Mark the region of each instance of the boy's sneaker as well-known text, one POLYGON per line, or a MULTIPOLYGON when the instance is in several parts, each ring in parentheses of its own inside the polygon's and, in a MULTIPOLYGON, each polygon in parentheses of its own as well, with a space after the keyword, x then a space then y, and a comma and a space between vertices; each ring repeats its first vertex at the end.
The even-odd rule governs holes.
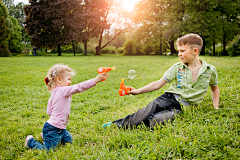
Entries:
POLYGON ((28 135, 26 138, 24 146, 27 147, 28 147, 27 144, 28 140, 34 137, 32 135, 28 135))
POLYGON ((108 127, 109 129, 110 127, 112 123, 113 122, 109 122, 105 123, 101 126, 105 129, 108 127))

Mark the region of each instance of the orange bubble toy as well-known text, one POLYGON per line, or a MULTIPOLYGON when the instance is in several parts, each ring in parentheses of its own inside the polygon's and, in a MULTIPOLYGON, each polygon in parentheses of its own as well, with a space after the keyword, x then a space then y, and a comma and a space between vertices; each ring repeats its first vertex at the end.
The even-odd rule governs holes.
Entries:
POLYGON ((121 79, 120 87, 119 90, 119 94, 120 96, 129 95, 129 93, 127 92, 131 91, 131 88, 127 87, 125 87, 124 83, 124 79, 121 79))
MULTIPOLYGON (((112 67, 99 67, 97 70, 98 74, 103 73, 107 73, 107 72, 112 70, 116 70, 116 67, 114 66, 112 67)), ((106 79, 102 80, 102 81, 106 81, 104 80, 106 79)))

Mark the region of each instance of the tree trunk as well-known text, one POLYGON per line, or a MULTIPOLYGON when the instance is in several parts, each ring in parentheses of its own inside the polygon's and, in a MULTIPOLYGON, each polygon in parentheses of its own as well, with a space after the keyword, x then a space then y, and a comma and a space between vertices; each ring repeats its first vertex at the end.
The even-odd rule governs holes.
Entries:
POLYGON ((100 55, 101 46, 103 33, 104 30, 102 28, 102 31, 100 37, 99 43, 97 47, 96 48, 96 55, 100 55))
POLYGON ((10 37, 8 47, 9 47, 9 51, 10 51, 11 39, 10 37))
POLYGON ((61 56, 61 52, 60 45, 57 45, 58 55, 59 56, 61 56))
POLYGON ((103 33, 103 29, 102 31, 99 42, 99 44, 96 48, 96 55, 100 55, 100 50, 104 48, 105 47, 110 43, 119 35, 124 31, 128 29, 123 29, 125 30, 120 30, 113 38, 104 45, 101 47, 103 33))
POLYGON ((75 57, 75 48, 74 44, 72 44, 74 55, 75 57))
POLYGON ((203 45, 201 50, 200 55, 205 55, 205 38, 202 36, 201 36, 203 41, 203 45))
POLYGON ((213 38, 213 56, 215 56, 215 40, 213 38))
POLYGON ((174 40, 169 40, 171 41, 167 41, 169 42, 171 54, 170 55, 176 54, 177 52, 174 47, 174 40))
POLYGON ((96 49, 96 55, 100 55, 100 53, 101 47, 97 46, 96 49))
POLYGON ((85 41, 84 44, 85 56, 87 56, 87 41, 85 41))
POLYGON ((159 47, 160 50, 159 55, 163 55, 162 48, 162 32, 160 32, 160 49, 159 47))

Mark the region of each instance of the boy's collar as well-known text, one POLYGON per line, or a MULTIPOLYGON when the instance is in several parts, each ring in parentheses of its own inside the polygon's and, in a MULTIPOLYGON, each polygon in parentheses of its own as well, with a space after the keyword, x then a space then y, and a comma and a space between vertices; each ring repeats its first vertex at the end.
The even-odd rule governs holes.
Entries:
MULTIPOLYGON (((202 68, 205 70, 207 67, 211 67, 210 66, 207 62, 202 59, 199 58, 199 60, 202 64, 202 68)), ((181 63, 180 67, 181 69, 188 68, 187 64, 180 62, 181 63)))

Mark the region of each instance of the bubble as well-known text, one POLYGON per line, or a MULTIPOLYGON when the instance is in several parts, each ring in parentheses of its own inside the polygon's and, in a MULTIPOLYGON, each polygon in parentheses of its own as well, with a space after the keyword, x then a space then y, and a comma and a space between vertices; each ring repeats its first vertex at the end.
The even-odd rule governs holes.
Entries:
POLYGON ((128 76, 131 80, 132 79, 135 77, 135 70, 129 70, 128 72, 128 76))

